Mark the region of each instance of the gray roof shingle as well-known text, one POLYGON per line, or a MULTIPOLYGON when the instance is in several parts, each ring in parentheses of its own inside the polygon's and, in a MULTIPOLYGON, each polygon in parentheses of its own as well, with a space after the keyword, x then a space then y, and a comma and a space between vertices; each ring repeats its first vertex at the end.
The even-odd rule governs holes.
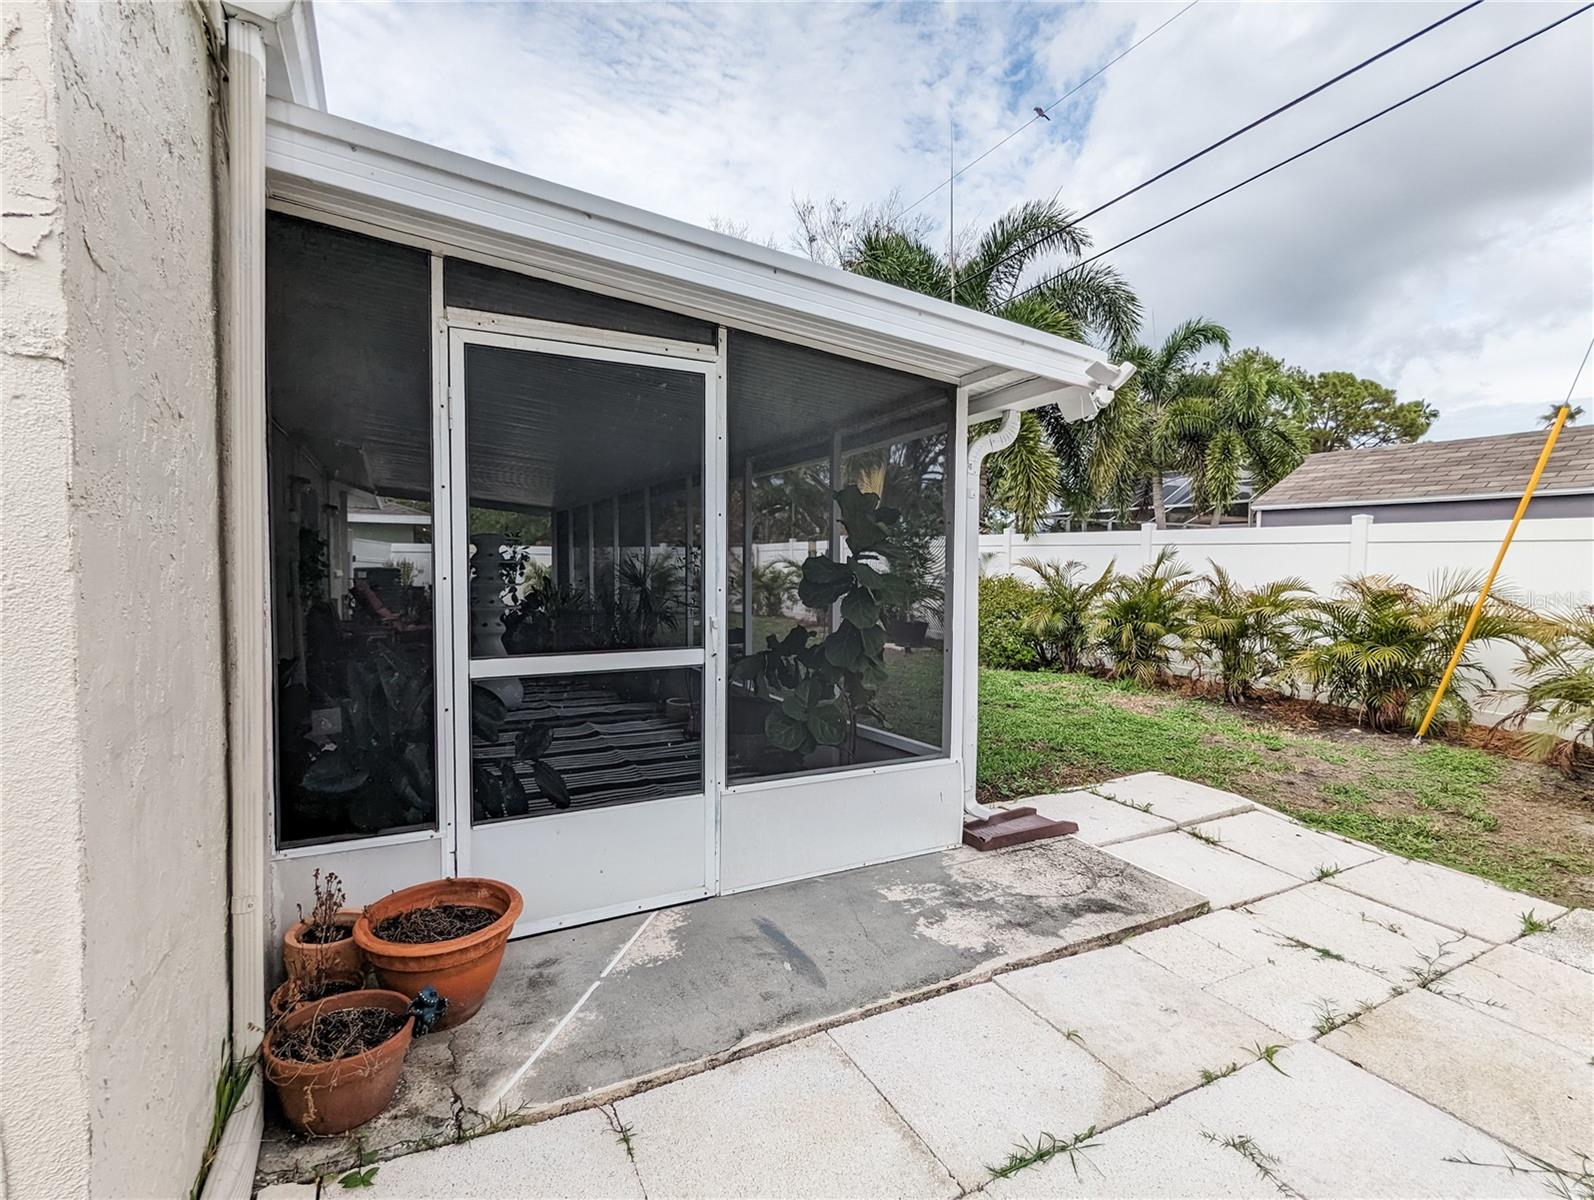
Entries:
MULTIPOLYGON (((1292 474, 1252 501, 1252 509, 1305 507, 1346 502, 1388 502, 1461 497, 1520 496, 1544 445, 1546 430, 1514 434, 1310 454, 1292 474)), ((1594 426, 1564 428, 1538 487, 1538 493, 1594 493, 1594 426)))

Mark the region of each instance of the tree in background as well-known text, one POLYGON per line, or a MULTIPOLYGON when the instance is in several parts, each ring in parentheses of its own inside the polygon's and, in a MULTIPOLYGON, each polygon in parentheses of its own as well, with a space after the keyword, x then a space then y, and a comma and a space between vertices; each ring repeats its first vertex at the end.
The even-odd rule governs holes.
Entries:
POLYGON ((1328 371, 1313 375, 1298 372, 1301 393, 1294 406, 1295 417, 1307 433, 1310 453, 1415 442, 1425 434, 1440 414, 1423 400, 1399 401, 1394 390, 1346 371, 1328 371))
MULTIPOLYGON (((1212 347, 1229 350, 1229 332, 1218 324, 1197 316, 1178 325, 1156 349, 1137 342, 1126 348, 1125 356, 1135 364, 1138 387, 1129 406, 1134 409, 1136 419, 1121 421, 1115 430, 1118 449, 1137 478, 1147 478, 1155 523, 1160 530, 1168 527, 1164 497, 1164 475, 1176 466, 1181 447, 1167 429, 1165 415, 1170 407, 1183 398, 1210 390, 1210 382, 1197 360, 1212 347)), ((1106 453, 1105 445, 1097 453, 1106 453)))

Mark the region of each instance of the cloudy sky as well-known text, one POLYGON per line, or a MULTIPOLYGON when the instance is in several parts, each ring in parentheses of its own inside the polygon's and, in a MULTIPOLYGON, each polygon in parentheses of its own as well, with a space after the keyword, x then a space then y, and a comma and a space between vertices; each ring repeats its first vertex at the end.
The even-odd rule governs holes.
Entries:
MULTIPOLYGON (((946 178, 949 108, 962 163, 1007 135, 1184 6, 1180 4, 615 4, 323 3, 317 6, 329 105, 335 113, 702 225, 718 216, 761 238, 789 239, 793 195, 875 202, 897 189, 911 201, 946 178)), ((1441 439, 1523 429, 1564 393, 1594 330, 1594 12, 1590 12, 1328 147, 1111 256, 1146 302, 1148 341, 1196 313, 1224 322, 1241 345, 1259 344, 1310 370, 1351 369, 1439 407, 1441 439)), ((966 173, 956 184, 957 222, 983 225, 1019 200, 1053 194, 1082 212, 1444 14, 1456 5, 1404 3, 1200 3, 966 173)), ((1491 0, 1307 103, 1091 220, 1088 231, 1106 247, 1570 11, 1574 6, 1491 0)), ((945 237, 946 191, 923 203, 945 237)), ((1576 389, 1583 399, 1594 393, 1594 368, 1576 389)))

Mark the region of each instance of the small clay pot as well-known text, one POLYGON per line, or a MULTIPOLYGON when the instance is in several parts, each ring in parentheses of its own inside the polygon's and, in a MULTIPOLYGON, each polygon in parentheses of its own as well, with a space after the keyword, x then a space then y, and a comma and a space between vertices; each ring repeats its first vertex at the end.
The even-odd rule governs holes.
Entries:
MULTIPOLYGON (((365 962, 360 948, 352 936, 328 943, 307 942, 300 940, 308 922, 302 920, 293 924, 283 936, 283 956, 284 968, 289 978, 305 978, 312 974, 314 961, 319 959, 322 965, 322 973, 326 978, 363 977, 365 962)), ((360 913, 358 909, 346 908, 337 913, 334 924, 352 931, 360 913)))
POLYGON ((497 880, 464 877, 432 881, 398 891, 368 906, 355 924, 354 936, 382 985, 412 997, 429 985, 448 1001, 446 1012, 434 1029, 447 1029, 465 1022, 479 1010, 500 967, 507 941, 524 905, 519 891, 497 880), (461 938, 425 943, 388 942, 376 936, 374 925, 391 916, 414 909, 446 904, 470 905, 490 909, 500 914, 494 923, 461 938))
MULTIPOLYGON (((268 1002, 267 1025, 272 1025, 300 1007, 318 1001, 300 998, 305 980, 291 976, 272 992, 268 1002)), ((363 965, 359 973, 327 976, 329 982, 347 984, 347 992, 362 988, 365 981, 363 965)))
POLYGON ((326 1063, 309 1063, 279 1058, 274 1051, 275 1044, 286 1034, 307 1024, 324 1012, 348 1008, 378 1008, 401 1014, 408 1008, 409 998, 398 992, 376 989, 364 989, 328 997, 293 1010, 268 1033, 263 1048, 266 1078, 276 1087, 285 1119, 299 1131, 318 1136, 341 1133, 371 1120, 386 1108, 395 1093, 413 1034, 414 1018, 407 1019, 399 1032, 380 1045, 352 1056, 326 1063))

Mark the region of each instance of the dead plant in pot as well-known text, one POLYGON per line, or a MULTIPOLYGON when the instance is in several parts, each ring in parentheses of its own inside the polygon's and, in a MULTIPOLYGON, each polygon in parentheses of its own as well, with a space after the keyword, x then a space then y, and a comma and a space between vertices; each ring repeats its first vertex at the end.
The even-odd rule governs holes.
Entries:
POLYGON ((344 908, 345 894, 339 877, 330 871, 323 875, 319 868, 314 872, 312 906, 307 916, 302 904, 298 906, 299 919, 283 936, 283 965, 290 979, 307 977, 314 973, 323 978, 363 978, 365 967, 363 955, 353 937, 354 925, 359 915, 358 910, 344 908))
POLYGON ((438 1028, 449 1028, 468 1020, 481 1006, 501 964, 507 941, 524 906, 519 891, 505 883, 480 878, 455 878, 432 881, 398 891, 366 907, 355 924, 355 938, 383 986, 413 996, 429 985, 447 1002, 447 1011, 438 1028))

